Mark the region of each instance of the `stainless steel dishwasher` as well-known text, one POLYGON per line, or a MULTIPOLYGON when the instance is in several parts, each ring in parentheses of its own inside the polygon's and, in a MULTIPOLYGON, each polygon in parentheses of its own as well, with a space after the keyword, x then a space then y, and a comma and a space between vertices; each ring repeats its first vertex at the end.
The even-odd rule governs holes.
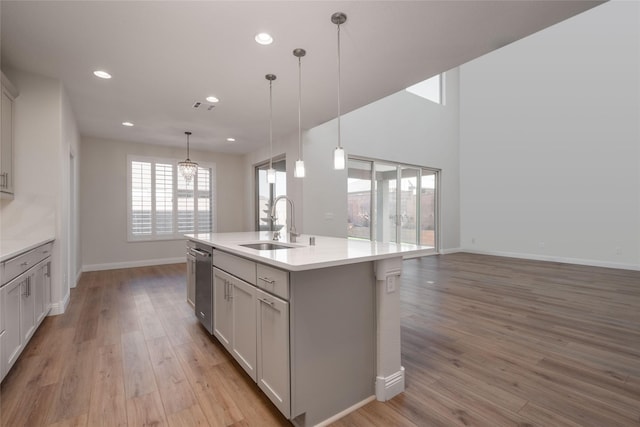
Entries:
POLYGON ((212 277, 212 249, 198 245, 196 248, 190 248, 190 253, 194 255, 196 259, 196 268, 195 275, 196 279, 195 296, 195 313, 199 320, 211 335, 213 332, 213 300, 212 277))

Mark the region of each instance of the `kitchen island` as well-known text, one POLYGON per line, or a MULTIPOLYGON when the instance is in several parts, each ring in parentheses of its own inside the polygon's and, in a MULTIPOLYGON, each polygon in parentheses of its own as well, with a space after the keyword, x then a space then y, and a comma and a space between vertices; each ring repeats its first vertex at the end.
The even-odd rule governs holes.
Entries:
MULTIPOLYGON (((295 425, 304 426, 328 424, 374 399, 386 401, 404 390, 404 372, 400 359, 400 321, 398 288, 403 256, 420 256, 432 252, 431 247, 402 244, 384 243, 318 236, 299 236, 295 243, 284 238, 274 243, 271 232, 245 232, 186 235, 199 249, 212 255, 213 279, 200 286, 211 287, 200 292, 211 306, 213 335, 218 339, 278 408, 295 425), (262 249, 264 243, 276 244, 276 248, 262 249)), ((204 311, 199 308, 196 288, 196 316, 205 318, 204 311)))

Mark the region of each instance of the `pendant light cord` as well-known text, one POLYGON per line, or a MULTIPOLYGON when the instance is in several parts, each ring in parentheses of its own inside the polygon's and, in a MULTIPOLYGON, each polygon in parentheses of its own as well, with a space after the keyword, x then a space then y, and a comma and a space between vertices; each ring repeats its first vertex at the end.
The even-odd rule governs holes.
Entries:
POLYGON ((272 99, 272 80, 269 80, 269 94, 270 118, 269 122, 270 126, 269 127, 270 149, 270 156, 269 169, 273 169, 272 164, 272 152, 273 154, 272 143, 273 136, 272 133, 272 122, 273 118, 272 99))
POLYGON ((189 138, 190 134, 188 132, 187 134, 187 161, 190 161, 190 157, 189 144, 189 138))
POLYGON ((299 158, 302 159, 301 130, 301 57, 298 57, 299 65, 299 83, 298 104, 298 116, 299 136, 299 158))
POLYGON ((337 26, 337 55, 338 77, 338 118, 337 122, 338 128, 338 148, 341 148, 341 65, 340 56, 341 58, 340 51, 340 23, 337 26))

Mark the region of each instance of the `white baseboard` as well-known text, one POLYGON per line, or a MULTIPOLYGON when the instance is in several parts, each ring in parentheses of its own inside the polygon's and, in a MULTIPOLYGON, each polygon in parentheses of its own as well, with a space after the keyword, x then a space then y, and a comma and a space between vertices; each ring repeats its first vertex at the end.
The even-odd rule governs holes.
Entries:
POLYGON ((640 271, 640 265, 594 260, 575 258, 561 257, 546 255, 498 251, 470 249, 465 248, 457 251, 458 252, 463 252, 484 255, 498 256, 505 257, 532 260, 554 262, 579 265, 608 268, 630 270, 640 271))
POLYGON ((67 292, 67 293, 63 299, 64 300, 52 304, 50 310, 48 314, 48 316, 52 316, 62 314, 65 312, 70 300, 70 292, 67 292))
POLYGON ((375 382, 376 399, 379 401, 386 401, 403 392, 405 388, 405 371, 404 367, 400 367, 400 370, 386 377, 377 376, 375 382))
POLYGON ((335 422, 341 418, 356 410, 370 402, 376 400, 375 396, 371 396, 355 404, 350 407, 327 419, 315 425, 315 427, 324 427, 329 425, 335 422))
POLYGON ((451 254, 461 252, 463 251, 460 247, 456 248, 442 249, 440 252, 440 254, 446 255, 447 254, 451 254))
POLYGON ((181 263, 186 262, 186 257, 183 257, 156 259, 111 263, 99 264, 83 265, 82 272, 109 270, 127 268, 141 267, 159 265, 181 263))

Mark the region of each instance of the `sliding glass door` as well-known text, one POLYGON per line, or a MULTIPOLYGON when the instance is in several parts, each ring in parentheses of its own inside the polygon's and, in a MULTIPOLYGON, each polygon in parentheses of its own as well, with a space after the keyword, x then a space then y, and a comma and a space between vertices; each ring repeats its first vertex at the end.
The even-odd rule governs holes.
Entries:
POLYGON ((424 167, 405 165, 382 161, 350 158, 348 164, 348 238, 361 238, 386 242, 393 242, 425 245, 437 248, 437 200, 438 170, 424 167))

